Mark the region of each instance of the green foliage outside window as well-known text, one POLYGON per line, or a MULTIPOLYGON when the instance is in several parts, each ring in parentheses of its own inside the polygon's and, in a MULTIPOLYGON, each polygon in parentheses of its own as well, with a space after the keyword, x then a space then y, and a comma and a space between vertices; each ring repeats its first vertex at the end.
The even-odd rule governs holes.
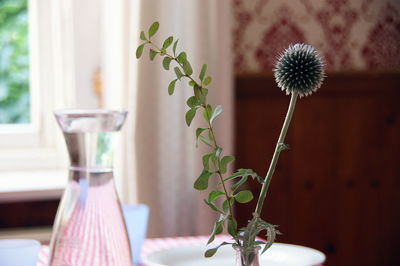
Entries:
POLYGON ((30 119, 29 72, 28 39, 28 17, 27 0, 0 0, 0 124, 29 123, 30 119))

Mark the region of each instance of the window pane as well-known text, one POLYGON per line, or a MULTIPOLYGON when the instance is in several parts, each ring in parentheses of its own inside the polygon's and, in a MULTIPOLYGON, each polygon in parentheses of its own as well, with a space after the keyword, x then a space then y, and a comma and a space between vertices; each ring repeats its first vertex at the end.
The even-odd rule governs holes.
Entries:
POLYGON ((30 107, 29 84, 29 66, 28 43, 28 17, 27 0, 0 0, 0 124, 30 123, 30 107))

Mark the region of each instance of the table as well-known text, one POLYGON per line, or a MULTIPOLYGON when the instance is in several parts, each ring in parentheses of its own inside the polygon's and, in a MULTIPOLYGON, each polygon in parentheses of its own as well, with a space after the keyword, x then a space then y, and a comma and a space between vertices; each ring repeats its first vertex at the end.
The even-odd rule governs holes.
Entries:
MULTIPOLYGON (((152 253, 163 249, 200 244, 206 246, 209 236, 190 236, 188 237, 180 237, 158 238, 146 239, 142 247, 141 253, 141 257, 143 258, 152 253)), ((37 266, 47 266, 47 261, 49 254, 49 246, 42 246, 41 250, 39 254, 38 262, 37 266)), ((215 243, 220 243, 224 241, 228 241, 232 238, 228 235, 218 235, 215 239, 215 243)))
MULTIPOLYGON (((186 246, 196 244, 206 244, 208 240, 209 236, 191 236, 189 237, 180 237, 158 238, 146 239, 142 247, 141 256, 143 258, 152 253, 163 249, 182 246, 186 246)), ((47 262, 49 255, 49 246, 42 246, 39 256, 37 266, 47 266, 47 262)), ((226 235, 220 235, 216 237, 215 243, 217 243, 229 240, 232 238, 226 235)))

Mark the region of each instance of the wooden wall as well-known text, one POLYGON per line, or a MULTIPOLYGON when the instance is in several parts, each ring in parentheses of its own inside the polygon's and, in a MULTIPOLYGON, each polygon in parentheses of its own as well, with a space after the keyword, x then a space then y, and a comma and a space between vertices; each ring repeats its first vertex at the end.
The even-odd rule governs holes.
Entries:
MULTIPOLYGON (((263 210, 263 218, 270 223, 280 225, 279 229, 283 234, 277 241, 304 245, 316 248, 327 254, 327 265, 343 266, 348 265, 400 265, 400 258, 398 251, 400 216, 400 75, 396 73, 389 74, 354 73, 329 75, 322 87, 317 93, 298 101, 295 113, 285 142, 292 148, 282 152, 263 210)), ((273 77, 263 76, 238 76, 236 80, 236 167, 241 168, 252 168, 264 177, 270 161, 290 98, 276 87, 273 77)), ((250 216, 248 205, 239 205, 236 210, 244 218, 238 222, 243 225, 250 216)), ((255 195, 259 193, 259 186, 255 183, 249 186, 255 195)))
POLYGON ((42 201, 16 202, 8 202, 0 204, 0 230, 14 229, 23 228, 25 229, 29 227, 48 227, 53 225, 54 220, 57 209, 58 208, 59 200, 44 200, 42 201))

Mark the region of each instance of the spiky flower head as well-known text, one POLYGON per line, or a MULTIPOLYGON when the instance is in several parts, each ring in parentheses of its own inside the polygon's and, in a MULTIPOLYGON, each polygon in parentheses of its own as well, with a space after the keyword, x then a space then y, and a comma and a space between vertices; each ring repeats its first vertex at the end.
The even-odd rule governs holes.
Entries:
POLYGON ((275 79, 278 85, 281 89, 286 91, 286 95, 297 91, 300 96, 309 95, 320 87, 325 76, 323 68, 324 64, 323 60, 317 52, 311 45, 301 44, 295 44, 289 46, 280 56, 275 66, 274 73, 275 79))

